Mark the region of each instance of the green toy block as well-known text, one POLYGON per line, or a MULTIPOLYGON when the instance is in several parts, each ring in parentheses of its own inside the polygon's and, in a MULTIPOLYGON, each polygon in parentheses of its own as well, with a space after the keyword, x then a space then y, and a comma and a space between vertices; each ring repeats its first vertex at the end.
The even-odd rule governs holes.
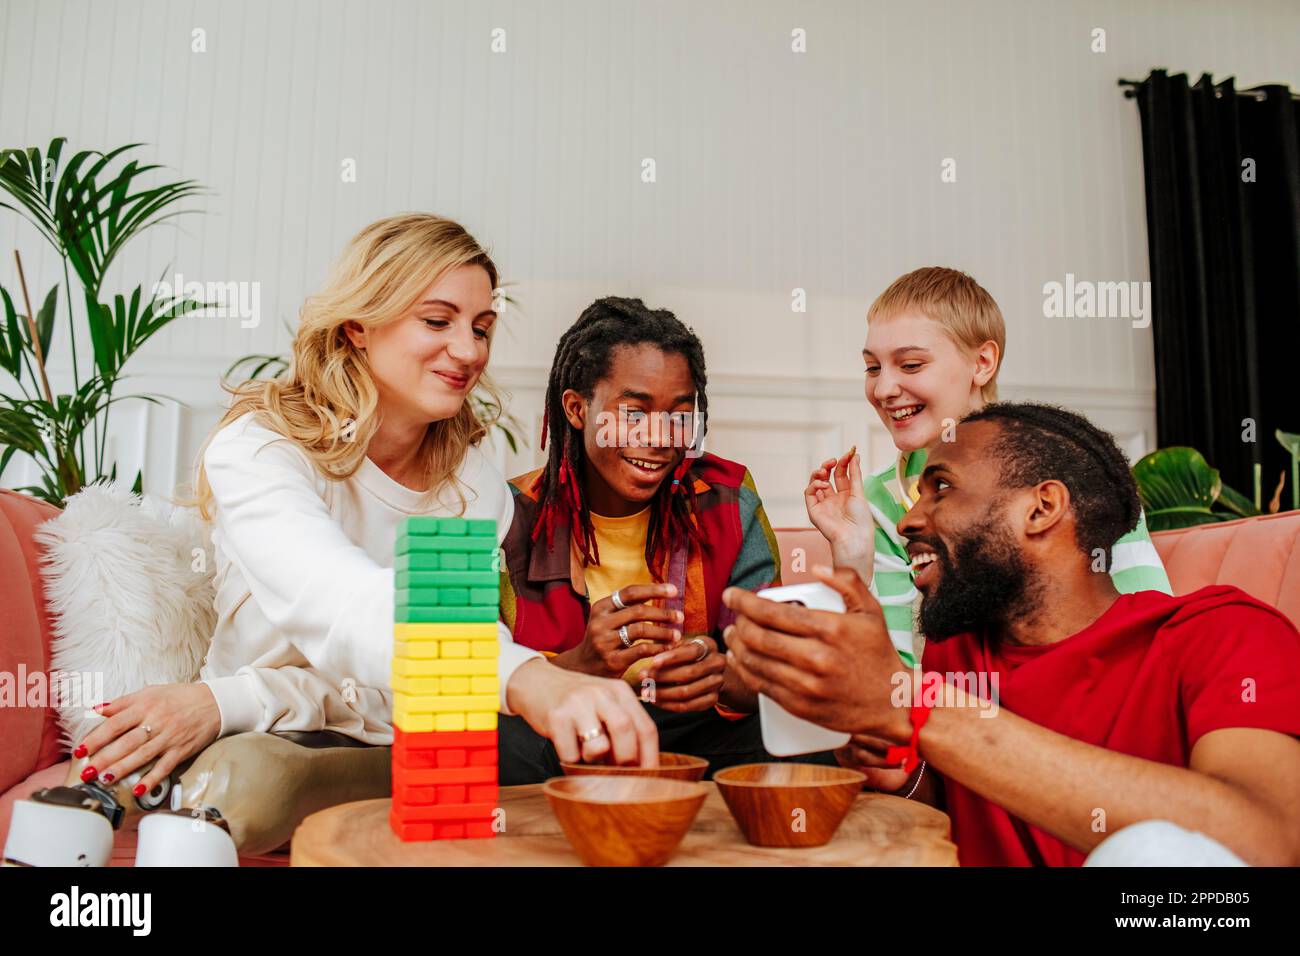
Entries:
POLYGON ((396 572, 395 586, 399 589, 408 589, 448 587, 495 588, 499 587, 499 575, 489 571, 478 572, 430 571, 412 571, 406 570, 396 572))
POLYGON ((435 552, 439 553, 454 552, 493 552, 497 546, 495 535, 446 536, 438 535, 402 535, 397 538, 395 554, 399 555, 414 553, 435 552))
POLYGON ((395 621, 402 623, 490 623, 499 620, 499 610, 497 606, 485 606, 446 607, 442 606, 428 607, 422 606, 395 606, 395 621))
MULTIPOLYGON (((456 557, 455 553, 449 552, 442 554, 434 552, 418 552, 396 556, 394 567, 398 573, 409 572, 432 572, 442 570, 447 570, 442 559, 446 557, 456 557)), ((467 557, 462 553, 461 558, 467 557)))
POLYGON ((428 536, 443 533, 442 524, 445 519, 432 516, 410 516, 403 519, 398 528, 398 535, 415 535, 428 536))
POLYGON ((443 552, 440 556, 440 568, 444 571, 466 571, 470 569, 470 559, 473 555, 462 552, 443 552))
POLYGON ((461 607, 469 605, 469 588, 408 588, 395 591, 395 600, 398 606, 421 607, 461 607))
POLYGON ((499 551, 491 553, 473 553, 468 555, 468 568, 472 571, 490 571, 498 574, 502 569, 502 565, 498 558, 499 551))
POLYGON ((499 590, 498 586, 491 588, 471 588, 469 592, 469 604, 472 606, 496 606, 500 604, 499 590))
POLYGON ((402 520, 398 531, 398 535, 431 536, 436 535, 457 537, 489 535, 496 536, 496 519, 469 519, 454 517, 410 516, 402 520))

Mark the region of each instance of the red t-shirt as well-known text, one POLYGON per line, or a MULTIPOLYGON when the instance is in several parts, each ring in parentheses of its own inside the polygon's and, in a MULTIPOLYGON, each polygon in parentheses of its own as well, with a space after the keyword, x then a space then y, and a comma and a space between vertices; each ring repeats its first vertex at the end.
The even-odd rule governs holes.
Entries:
MULTIPOLYGON (((997 687, 999 707, 1074 739, 1140 758, 1186 767, 1194 744, 1204 734, 1222 728, 1262 728, 1300 737, 1300 632, 1278 611, 1231 586, 1211 586, 1177 598, 1150 590, 1122 596, 1088 628, 1052 645, 1030 647, 1014 645, 992 646, 983 638, 967 634, 926 645, 922 663, 926 672, 988 674, 984 686, 997 687)), ((1080 865, 1086 856, 945 776, 947 806, 962 865, 1080 865)))

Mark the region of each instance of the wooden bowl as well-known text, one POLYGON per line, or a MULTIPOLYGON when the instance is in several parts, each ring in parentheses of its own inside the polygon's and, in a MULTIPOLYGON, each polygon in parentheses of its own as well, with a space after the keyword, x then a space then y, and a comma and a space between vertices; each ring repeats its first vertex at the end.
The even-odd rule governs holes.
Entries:
POLYGON ((763 763, 734 766, 715 772, 713 779, 734 818, 749 844, 768 847, 815 847, 829 842, 861 791, 866 779, 864 774, 851 769, 804 763, 763 763))
POLYGON ((554 777, 545 783, 543 789, 567 839, 582 861, 588 866, 659 866, 667 862, 691 826, 707 795, 705 784, 654 777, 594 776, 554 777))
POLYGON ((705 759, 688 755, 673 753, 659 753, 659 766, 652 768, 643 768, 639 766, 626 766, 578 763, 561 761, 561 766, 565 774, 570 776, 593 775, 603 775, 629 777, 656 777, 692 781, 702 780, 708 769, 708 763, 705 759))

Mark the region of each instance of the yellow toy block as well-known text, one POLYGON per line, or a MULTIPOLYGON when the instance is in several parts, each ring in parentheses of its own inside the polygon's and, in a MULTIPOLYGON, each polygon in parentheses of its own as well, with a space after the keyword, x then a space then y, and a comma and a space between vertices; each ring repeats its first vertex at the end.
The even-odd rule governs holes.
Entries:
POLYGON ((393 716, 393 725, 405 733, 419 733, 430 732, 437 729, 435 715, 430 714, 416 715, 399 714, 395 712, 393 716))
POLYGON ((418 714, 425 713, 469 712, 496 711, 499 706, 499 695, 448 695, 412 696, 395 690, 393 706, 394 713, 418 714))
POLYGON ((394 643, 394 659, 400 659, 404 658, 421 660, 435 659, 440 656, 439 652, 442 645, 436 642, 421 642, 409 643, 400 641, 394 643))
POLYGON ((469 679, 469 693, 477 695, 488 695, 499 696, 499 680, 497 676, 476 676, 469 679))
POLYGON ((494 676, 498 673, 496 660, 482 659, 424 659, 394 658, 392 671, 394 678, 403 677, 476 676, 494 676))
POLYGON ((461 732, 468 729, 467 714, 459 713, 442 713, 434 716, 434 730, 442 732, 461 732))
POLYGON ((499 641, 495 640, 491 641, 472 641, 471 656, 476 659, 496 659, 499 655, 499 641))
POLYGON ((455 640, 459 641, 497 639, 499 635, 497 623, 394 623, 394 638, 399 641, 416 642, 455 640))
POLYGON ((467 676, 450 676, 441 678, 441 688, 434 693, 444 695, 467 695, 471 693, 471 679, 467 676))
POLYGON ((442 641, 442 642, 411 645, 407 646, 428 647, 436 648, 439 652, 438 656, 444 659, 470 659, 470 653, 471 641, 442 641))
POLYGON ((466 715, 466 729, 470 731, 479 731, 494 730, 498 729, 498 715, 496 712, 488 713, 470 713, 466 715))
MULTIPOLYGON (((430 696, 442 693, 441 684, 443 678, 435 677, 410 677, 394 676, 390 682, 393 690, 410 696, 430 696)), ((468 682, 469 678, 456 678, 468 682)))

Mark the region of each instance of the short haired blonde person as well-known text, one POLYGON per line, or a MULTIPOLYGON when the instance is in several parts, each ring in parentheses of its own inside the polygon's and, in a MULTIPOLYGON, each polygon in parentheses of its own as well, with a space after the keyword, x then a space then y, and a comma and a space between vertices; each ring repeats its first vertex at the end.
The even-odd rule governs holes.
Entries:
MULTIPOLYGON (((831 543, 836 565, 855 567, 880 601, 896 649, 909 666, 919 660, 920 650, 914 647, 914 608, 919 598, 904 540, 896 527, 918 497, 918 484, 930 450, 954 432, 958 421, 997 399, 997 377, 1006 348, 1005 320, 996 301, 972 276, 946 267, 923 267, 899 277, 872 303, 867 314, 867 335, 863 351, 866 397, 887 430, 900 454, 887 467, 863 479, 855 450, 823 463, 811 476, 804 496, 811 521, 831 543)), ((1108 555, 1098 556, 1121 594, 1149 590, 1173 592, 1142 515, 1136 528, 1119 539, 1108 555)))
MULTIPOLYGON (((112 782, 147 767, 135 790, 139 797, 216 739, 241 733, 331 731, 362 744, 383 745, 392 741, 390 676, 394 590, 393 553, 398 523, 408 515, 458 515, 496 519, 500 536, 510 527, 514 504, 504 479, 479 444, 487 431, 467 399, 475 387, 490 388, 485 376, 496 317, 493 306, 498 271, 485 250, 457 223, 434 215, 410 214, 383 219, 364 228, 349 242, 322 290, 303 305, 290 368, 276 380, 248 382, 234 389, 232 404, 204 449, 197 482, 198 505, 213 524, 218 625, 198 683, 147 687, 103 705, 104 722, 84 739, 74 756, 88 759, 82 778, 112 782)), ((514 644, 504 625, 499 668, 502 712, 519 714, 568 760, 612 757, 621 763, 657 760, 656 730, 627 684, 550 666, 539 654, 514 644)))

